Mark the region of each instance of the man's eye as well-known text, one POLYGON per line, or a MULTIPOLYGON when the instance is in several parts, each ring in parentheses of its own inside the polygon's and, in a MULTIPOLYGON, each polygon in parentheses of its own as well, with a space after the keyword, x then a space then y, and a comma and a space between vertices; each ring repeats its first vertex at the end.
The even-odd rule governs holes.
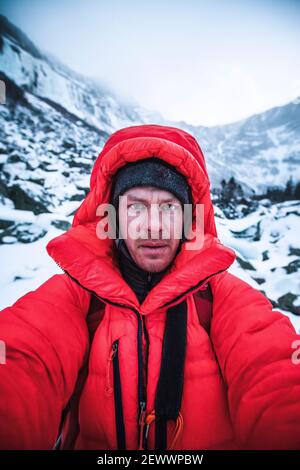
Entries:
POLYGON ((178 206, 177 204, 169 203, 164 203, 166 204, 162 204, 160 207, 162 211, 173 211, 177 210, 178 206))
POLYGON ((135 214, 137 212, 143 211, 144 210, 146 206, 142 203, 132 203, 134 204, 130 204, 127 209, 128 209, 128 213, 135 214))

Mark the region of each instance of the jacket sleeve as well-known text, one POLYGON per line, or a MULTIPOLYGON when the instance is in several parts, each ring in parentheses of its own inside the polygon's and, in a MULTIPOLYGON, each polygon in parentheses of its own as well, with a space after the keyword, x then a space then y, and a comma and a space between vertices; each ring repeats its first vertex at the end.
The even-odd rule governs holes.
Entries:
POLYGON ((54 275, 36 289, 19 298, 15 303, 0 312, 0 340, 6 354, 5 363, 0 364, 0 449, 51 449, 56 439, 61 418, 61 413, 73 392, 79 370, 88 351, 88 331, 85 319, 89 307, 90 293, 78 285, 64 273, 54 275))
POLYGON ((300 361, 293 360, 296 345, 300 346, 299 338, 289 318, 285 315, 272 309, 272 304, 263 294, 232 274, 226 272, 217 277, 213 285, 213 314, 211 326, 211 337, 227 388, 229 409, 236 438, 241 449, 300 449, 300 361))

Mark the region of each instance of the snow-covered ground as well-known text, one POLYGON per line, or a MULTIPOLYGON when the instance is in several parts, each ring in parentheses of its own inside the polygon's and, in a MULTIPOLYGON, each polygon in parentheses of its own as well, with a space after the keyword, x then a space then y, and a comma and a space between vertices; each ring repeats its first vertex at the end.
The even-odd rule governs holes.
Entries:
POLYGON ((14 244, 0 246, 1 271, 0 290, 0 310, 14 303, 16 300, 27 292, 35 289, 41 284, 54 274, 61 271, 49 256, 45 248, 46 244, 53 238, 62 232, 54 228, 48 232, 46 236, 30 244, 22 244, 18 243, 14 244))
POLYGON ((58 221, 67 225, 71 223, 72 217, 68 216, 63 212, 70 212, 71 206, 66 204, 63 210, 56 214, 48 213, 35 215, 33 212, 12 209, 6 206, 0 205, 0 220, 9 222, 14 221, 16 226, 25 232, 35 241, 23 243, 19 241, 17 237, 11 236, 4 237, 0 246, 0 258, 1 262, 0 281, 0 309, 10 305, 27 292, 36 288, 54 274, 61 271, 47 252, 45 247, 50 240, 63 232, 51 224, 58 221))
POLYGON ((225 244, 234 249, 237 255, 237 260, 228 270, 264 293, 268 298, 274 302, 276 308, 289 316, 296 329, 300 332, 300 240, 299 236, 300 230, 300 201, 289 201, 282 203, 274 204, 269 207, 261 205, 257 211, 241 219, 230 220, 225 218, 221 210, 215 208, 217 228, 220 240, 225 244))

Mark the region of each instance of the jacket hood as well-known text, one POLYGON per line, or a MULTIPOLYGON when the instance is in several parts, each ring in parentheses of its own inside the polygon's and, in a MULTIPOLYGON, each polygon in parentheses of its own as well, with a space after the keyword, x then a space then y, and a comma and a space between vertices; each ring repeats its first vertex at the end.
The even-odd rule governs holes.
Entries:
POLYGON ((95 292, 106 301, 126 304, 137 309, 146 314, 153 308, 165 305, 167 300, 172 303, 181 301, 180 295, 198 287, 200 281, 228 268, 236 258, 233 250, 221 244, 217 236, 213 208, 210 195, 210 183, 203 154, 199 145, 195 138, 185 131, 174 127, 158 125, 140 125, 120 129, 110 136, 94 163, 90 179, 90 191, 76 212, 70 229, 49 242, 46 248, 48 252, 61 267, 85 287, 95 292), (97 208, 100 204, 109 203, 114 174, 125 164, 150 157, 156 157, 169 163, 184 175, 191 189, 193 204, 193 219, 192 228, 195 229, 195 204, 204 204, 204 242, 201 248, 190 250, 187 245, 194 240, 185 240, 170 271, 148 295, 141 308, 134 293, 121 276, 117 261, 115 244, 113 239, 100 240, 96 233, 96 225, 102 219, 97 214, 97 208))
POLYGON ((109 197, 112 186, 113 175, 123 166, 127 163, 155 156, 169 163, 185 176, 192 191, 193 203, 203 203, 205 210, 205 231, 217 237, 213 209, 209 191, 210 183, 202 150, 194 137, 185 131, 173 127, 158 125, 141 125, 124 128, 112 134, 104 146, 93 166, 90 179, 90 192, 77 211, 73 220, 73 226, 93 220, 95 216, 95 206, 109 201, 109 197))

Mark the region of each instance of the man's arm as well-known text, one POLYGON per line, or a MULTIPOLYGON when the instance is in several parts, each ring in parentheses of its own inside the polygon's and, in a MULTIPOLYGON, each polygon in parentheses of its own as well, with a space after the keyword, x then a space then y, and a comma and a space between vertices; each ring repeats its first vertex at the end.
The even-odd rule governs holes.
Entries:
POLYGON ((0 340, 5 345, 6 355, 6 363, 0 365, 0 449, 51 449, 56 439, 62 411, 72 394, 79 370, 88 351, 88 331, 85 319, 89 307, 90 293, 79 286, 65 274, 56 274, 35 290, 29 292, 20 298, 11 306, 6 308, 0 312, 0 340))
POLYGON ((228 399, 231 417, 236 435, 242 449, 300 449, 300 365, 292 361, 293 343, 300 339, 288 317, 277 311, 272 311, 272 305, 263 294, 235 276, 227 272, 217 278, 213 284, 213 313, 211 331, 211 336, 216 353, 228 390, 228 399))

